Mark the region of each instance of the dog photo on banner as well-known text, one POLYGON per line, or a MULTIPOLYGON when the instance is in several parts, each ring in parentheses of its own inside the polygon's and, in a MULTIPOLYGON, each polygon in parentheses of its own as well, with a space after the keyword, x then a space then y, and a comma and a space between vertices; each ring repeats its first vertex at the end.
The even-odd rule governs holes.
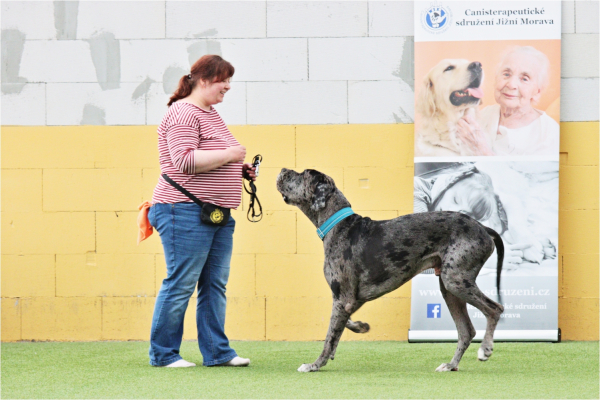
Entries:
MULTIPOLYGON (((501 235, 505 250, 500 293, 505 310, 494 337, 501 340, 559 340, 558 317, 558 197, 561 28, 561 3, 556 1, 502 2, 433 2, 417 1, 414 8, 415 28, 415 147, 414 212, 457 211, 467 214, 501 235)), ((437 278, 430 269, 413 279, 409 341, 456 340, 451 317, 442 300, 437 278)), ((496 257, 490 257, 480 272, 477 283, 484 293, 496 296, 496 257)), ((486 319, 470 306, 469 313, 480 340, 486 319)))

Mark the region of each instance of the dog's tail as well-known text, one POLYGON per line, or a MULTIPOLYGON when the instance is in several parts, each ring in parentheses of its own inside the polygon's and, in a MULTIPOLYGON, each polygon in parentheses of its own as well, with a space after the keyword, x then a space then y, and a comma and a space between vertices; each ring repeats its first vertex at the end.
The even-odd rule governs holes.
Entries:
POLYGON ((492 238, 496 247, 498 260, 497 261, 497 276, 496 280, 498 293, 498 303, 502 304, 501 294, 500 290, 501 274, 504 257, 504 247, 503 242, 500 235, 494 230, 488 227, 484 227, 488 233, 492 238))

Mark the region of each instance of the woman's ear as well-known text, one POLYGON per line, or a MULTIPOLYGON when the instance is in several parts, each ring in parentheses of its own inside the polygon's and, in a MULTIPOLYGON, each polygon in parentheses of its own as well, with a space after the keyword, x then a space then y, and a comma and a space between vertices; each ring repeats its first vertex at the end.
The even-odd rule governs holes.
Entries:
POLYGON ((539 101, 540 100, 542 91, 538 86, 537 91, 533 96, 531 101, 532 103, 533 104, 537 104, 539 101))

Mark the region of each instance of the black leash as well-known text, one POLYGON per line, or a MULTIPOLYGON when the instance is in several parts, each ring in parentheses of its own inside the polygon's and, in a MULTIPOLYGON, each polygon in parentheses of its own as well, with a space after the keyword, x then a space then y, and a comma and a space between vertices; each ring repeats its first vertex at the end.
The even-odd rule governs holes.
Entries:
MULTIPOLYGON (((249 181, 250 191, 246 186, 244 181, 244 189, 250 196, 250 203, 247 215, 248 220, 251 222, 257 222, 261 220, 263 215, 262 211, 262 207, 260 202, 256 194, 257 189, 253 181, 250 178, 249 181), (259 209, 258 215, 255 210, 255 201, 258 205, 259 209)), ((255 174, 258 178, 259 172, 259 167, 262 161, 262 156, 259 154, 254 157, 252 164, 255 168, 255 174)))

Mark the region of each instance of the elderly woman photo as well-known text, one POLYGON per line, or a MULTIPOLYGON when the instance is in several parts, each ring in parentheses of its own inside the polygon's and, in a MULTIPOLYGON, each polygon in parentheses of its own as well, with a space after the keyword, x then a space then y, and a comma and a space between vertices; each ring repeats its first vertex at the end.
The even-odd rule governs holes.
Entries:
POLYGON ((548 84, 550 64, 546 55, 530 46, 521 46, 510 49, 497 66, 494 85, 494 97, 497 104, 486 107, 480 113, 478 121, 472 116, 466 116, 458 122, 458 134, 471 148, 475 155, 519 156, 524 155, 556 155, 559 151, 559 124, 542 111, 535 108, 548 84))

